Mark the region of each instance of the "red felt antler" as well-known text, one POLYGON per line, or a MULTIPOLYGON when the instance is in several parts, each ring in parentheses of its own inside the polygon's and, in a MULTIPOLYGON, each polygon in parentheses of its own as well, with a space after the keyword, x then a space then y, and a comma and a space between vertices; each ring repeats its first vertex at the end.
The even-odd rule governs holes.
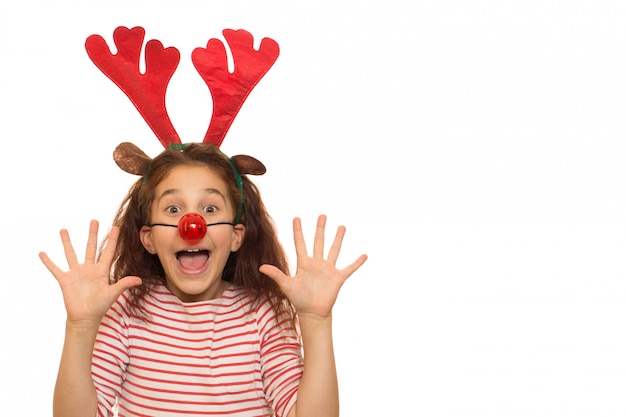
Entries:
POLYGON ((145 52, 146 70, 144 75, 139 72, 139 62, 145 31, 140 27, 129 29, 125 27, 119 27, 114 31, 113 38, 118 51, 114 56, 110 51, 104 39, 98 35, 92 35, 86 41, 85 47, 89 56, 99 69, 113 81, 130 99, 153 131, 164 147, 181 142, 179 137, 172 124, 165 106, 165 95, 168 84, 180 60, 180 53, 175 47, 163 48, 162 43, 156 40, 151 40, 147 43, 145 52))
MULTIPOLYGON (((182 142, 175 130, 167 113, 165 102, 165 96, 168 84, 180 60, 180 54, 175 47, 164 48, 161 42, 154 40, 147 41, 145 55, 146 71, 143 75, 139 70, 139 63, 145 32, 141 27, 132 28, 118 27, 114 32, 113 36, 118 52, 113 56, 104 39, 98 35, 93 35, 88 38, 85 45, 88 55, 100 70, 106 75, 128 96, 164 147, 182 142)), ((264 38, 257 52, 253 47, 253 36, 245 30, 227 30, 222 31, 232 52, 235 67, 233 73, 229 73, 225 46, 219 39, 209 39, 206 48, 196 48, 192 54, 192 60, 197 70, 208 86, 213 99, 213 111, 211 120, 203 142, 220 146, 237 113, 252 90, 274 63, 279 55, 278 44, 272 39, 264 38)))
POLYGON ((242 30, 233 30, 225 29, 223 34, 231 50, 234 63, 234 73, 229 73, 225 48, 222 42, 216 39, 209 39, 206 48, 196 48, 192 53, 192 60, 197 70, 208 86, 213 99, 213 111, 210 123, 203 142, 213 144, 219 147, 238 112, 249 94, 278 58, 279 52, 278 44, 270 38, 263 38, 258 51, 253 49, 253 37, 249 32, 242 30))

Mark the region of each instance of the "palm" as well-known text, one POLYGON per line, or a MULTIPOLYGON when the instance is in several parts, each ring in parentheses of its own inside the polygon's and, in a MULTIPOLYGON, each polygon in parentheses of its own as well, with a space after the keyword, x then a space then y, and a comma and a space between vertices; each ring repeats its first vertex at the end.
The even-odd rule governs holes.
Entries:
POLYGON ((45 253, 41 253, 40 257, 44 264, 57 280, 62 291, 69 322, 99 322, 106 312, 124 290, 133 285, 137 285, 141 281, 136 277, 128 277, 114 285, 110 285, 109 280, 110 267, 117 240, 118 232, 116 228, 112 229, 108 244, 104 250, 101 259, 97 261, 97 245, 98 225, 97 221, 91 221, 84 263, 79 262, 66 230, 61 231, 61 237, 69 269, 64 271, 51 261, 45 253))
POLYGON ((329 250, 328 257, 324 260, 324 241, 326 217, 320 215, 317 225, 312 256, 308 256, 302 231, 300 219, 294 219, 294 240, 297 257, 297 266, 294 277, 289 277, 273 266, 265 265, 261 267, 261 271, 276 281, 295 308, 298 314, 310 314, 322 317, 330 316, 339 291, 345 281, 354 272, 364 263, 367 257, 363 254, 349 266, 341 270, 336 267, 345 231, 343 226, 338 228, 335 238, 329 250))

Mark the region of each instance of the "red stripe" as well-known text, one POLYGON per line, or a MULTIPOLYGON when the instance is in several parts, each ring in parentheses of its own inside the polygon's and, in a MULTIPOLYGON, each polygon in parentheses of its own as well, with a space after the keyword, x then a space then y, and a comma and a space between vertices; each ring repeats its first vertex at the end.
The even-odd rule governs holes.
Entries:
MULTIPOLYGON (((148 391, 169 392, 184 393, 188 395, 195 395, 194 391, 184 390, 186 391, 167 390, 163 388, 158 388, 147 385, 142 385, 138 382, 143 381, 155 383, 161 386, 169 385, 172 386, 205 388, 207 389, 227 387, 234 387, 241 384, 237 383, 226 383, 222 382, 218 383, 203 383, 195 381, 191 382, 175 381, 157 378, 150 378, 143 375, 138 375, 133 372, 129 372, 128 375, 134 378, 127 378, 126 383, 148 391)), ((249 381, 249 385, 259 384, 262 385, 262 379, 256 378, 249 381)), ((232 393, 215 392, 211 392, 211 395, 219 396, 226 395, 232 395, 232 393)), ((259 390, 256 388, 249 388, 251 389, 241 391, 242 393, 247 392, 255 392, 259 390)), ((202 395, 207 395, 207 392, 202 392, 202 395)))
MULTIPOLYGON (((183 410, 163 407, 149 406, 145 404, 127 400, 127 403, 134 405, 141 408, 153 410, 159 412, 163 412, 180 414, 193 415, 225 415, 245 412, 254 411, 258 411, 266 409, 264 406, 251 407, 243 408, 232 410, 227 411, 222 409, 216 411, 202 410, 197 411, 193 410, 183 410)), ((119 408, 123 408, 131 413, 132 410, 123 406, 121 403, 119 408)), ((260 417, 267 416, 264 414, 259 414, 260 417)), ((138 414, 133 414, 134 416, 138 416, 138 414)))

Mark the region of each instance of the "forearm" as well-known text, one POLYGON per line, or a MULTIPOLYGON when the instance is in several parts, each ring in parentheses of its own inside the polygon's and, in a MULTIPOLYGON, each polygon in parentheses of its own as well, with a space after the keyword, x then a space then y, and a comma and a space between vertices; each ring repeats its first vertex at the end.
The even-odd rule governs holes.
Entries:
POLYGON ((296 407, 297 417, 334 417, 339 415, 339 403, 338 386, 332 336, 332 317, 323 318, 317 317, 299 316, 304 352, 304 368, 298 391, 296 407))
POLYGON ((66 333, 59 370, 55 387, 53 403, 53 415, 60 417, 70 417, 74 416, 87 417, 95 416, 97 412, 97 397, 91 373, 92 354, 98 327, 92 325, 78 326, 67 323, 66 328, 66 333))

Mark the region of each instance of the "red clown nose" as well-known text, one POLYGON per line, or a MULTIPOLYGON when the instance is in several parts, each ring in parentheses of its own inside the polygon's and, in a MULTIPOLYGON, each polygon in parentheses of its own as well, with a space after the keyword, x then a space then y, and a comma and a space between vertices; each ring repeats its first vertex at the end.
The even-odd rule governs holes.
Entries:
POLYGON ((188 213, 182 216, 178 224, 178 230, 180 235, 186 242, 191 243, 199 242, 205 236, 207 229, 206 221, 203 216, 197 213, 188 213))

